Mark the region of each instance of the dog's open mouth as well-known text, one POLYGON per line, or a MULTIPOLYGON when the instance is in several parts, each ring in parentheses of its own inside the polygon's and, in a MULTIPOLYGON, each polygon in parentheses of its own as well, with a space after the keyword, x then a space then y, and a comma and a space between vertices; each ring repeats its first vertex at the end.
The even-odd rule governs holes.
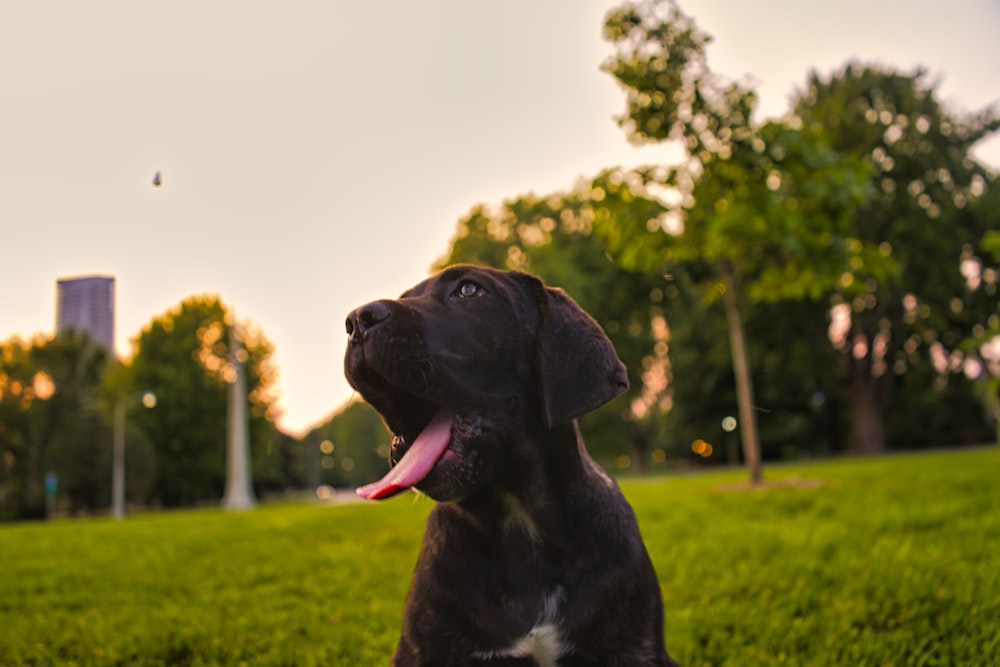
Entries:
POLYGON ((393 496, 420 483, 434 468, 438 461, 448 449, 452 439, 451 432, 455 414, 443 407, 436 412, 429 422, 411 443, 401 459, 379 480, 356 490, 357 495, 368 500, 382 500, 393 496))

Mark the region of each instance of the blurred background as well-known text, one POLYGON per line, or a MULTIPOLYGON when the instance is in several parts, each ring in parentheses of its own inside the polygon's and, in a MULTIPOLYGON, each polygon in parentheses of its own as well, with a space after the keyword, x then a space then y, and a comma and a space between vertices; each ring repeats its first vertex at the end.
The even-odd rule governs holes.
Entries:
POLYGON ((258 497, 350 487, 383 473, 389 438, 375 413, 354 399, 342 376, 343 317, 358 304, 395 295, 449 261, 470 261, 530 271, 567 290, 609 333, 632 374, 630 392, 582 421, 592 453, 611 470, 640 472, 772 461, 997 441, 1000 379, 998 120, 1000 8, 991 2, 845 2, 830 7, 778 1, 739 6, 717 0, 474 4, 444 0, 426 3, 173 3, 162 5, 4 2, 0 6, 0 234, 7 283, 0 315, 0 519, 103 513, 110 507, 115 407, 125 415, 127 500, 132 509, 217 503, 223 492, 232 331, 237 322, 245 341, 253 482, 258 497))

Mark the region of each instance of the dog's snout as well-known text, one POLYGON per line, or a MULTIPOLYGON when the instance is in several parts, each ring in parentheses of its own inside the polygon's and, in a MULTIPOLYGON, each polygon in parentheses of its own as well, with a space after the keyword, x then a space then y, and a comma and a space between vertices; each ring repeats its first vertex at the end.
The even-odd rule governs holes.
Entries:
POLYGON ((362 340, 368 331, 390 318, 392 312, 385 301, 376 301, 361 307, 350 313, 346 321, 346 330, 350 341, 355 342, 362 340))

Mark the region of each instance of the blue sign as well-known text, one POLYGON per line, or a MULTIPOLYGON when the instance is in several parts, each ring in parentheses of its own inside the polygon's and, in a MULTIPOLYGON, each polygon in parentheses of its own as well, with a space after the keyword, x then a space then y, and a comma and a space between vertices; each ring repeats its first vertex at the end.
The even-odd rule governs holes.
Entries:
POLYGON ((58 475, 54 472, 50 471, 45 474, 45 488, 47 496, 55 496, 58 488, 58 475))

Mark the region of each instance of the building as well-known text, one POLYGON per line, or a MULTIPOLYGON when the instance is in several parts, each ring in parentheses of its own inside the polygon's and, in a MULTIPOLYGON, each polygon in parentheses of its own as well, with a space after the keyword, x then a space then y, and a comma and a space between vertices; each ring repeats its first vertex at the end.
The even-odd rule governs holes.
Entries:
POLYGON ((57 302, 56 329, 57 333, 70 329, 87 332, 93 340, 105 346, 113 356, 115 349, 115 278, 107 276, 84 276, 84 277, 57 279, 57 302))

